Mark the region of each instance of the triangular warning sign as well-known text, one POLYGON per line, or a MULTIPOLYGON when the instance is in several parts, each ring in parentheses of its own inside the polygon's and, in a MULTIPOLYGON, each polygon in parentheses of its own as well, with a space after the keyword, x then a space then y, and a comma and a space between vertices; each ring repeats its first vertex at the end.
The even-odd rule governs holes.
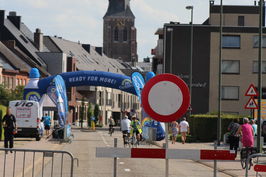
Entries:
POLYGON ((258 96, 258 93, 254 85, 252 84, 251 83, 245 94, 245 96, 258 96))
POLYGON ((245 109, 258 109, 258 106, 254 99, 251 97, 245 106, 245 109))

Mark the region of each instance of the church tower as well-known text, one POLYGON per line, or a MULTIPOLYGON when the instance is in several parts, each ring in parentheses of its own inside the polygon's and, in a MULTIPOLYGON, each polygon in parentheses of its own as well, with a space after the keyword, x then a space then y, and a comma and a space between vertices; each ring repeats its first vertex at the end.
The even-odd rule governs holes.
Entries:
POLYGON ((135 17, 130 8, 130 0, 109 0, 109 4, 107 12, 103 18, 104 22, 103 37, 103 50, 106 55, 111 58, 121 59, 126 62, 138 62, 137 49, 136 34, 135 21, 135 17))

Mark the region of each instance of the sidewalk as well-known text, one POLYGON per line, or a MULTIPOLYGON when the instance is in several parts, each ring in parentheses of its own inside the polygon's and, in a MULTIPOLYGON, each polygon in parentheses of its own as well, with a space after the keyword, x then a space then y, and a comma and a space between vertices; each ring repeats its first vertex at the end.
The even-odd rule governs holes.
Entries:
MULTIPOLYGON (((245 175, 245 171, 246 170, 242 169, 240 161, 240 155, 238 151, 238 155, 235 161, 218 161, 217 164, 218 170, 223 173, 233 177, 244 177, 245 175)), ((168 143, 169 149, 214 149, 214 143, 187 143, 183 144, 179 142, 177 142, 174 144, 173 145, 169 139, 168 143)), ((214 161, 197 161, 197 162, 209 167, 212 168, 214 167, 214 161)), ((221 145, 216 148, 219 149, 223 149, 227 150, 229 149, 229 145, 221 144, 221 145)), ((256 174, 253 167, 252 167, 248 174, 250 175, 248 176, 256 176, 256 174)), ((163 147, 163 145, 165 142, 165 140, 161 141, 156 143, 159 147, 163 147)), ((262 176, 266 176, 266 173, 262 174, 262 176)))

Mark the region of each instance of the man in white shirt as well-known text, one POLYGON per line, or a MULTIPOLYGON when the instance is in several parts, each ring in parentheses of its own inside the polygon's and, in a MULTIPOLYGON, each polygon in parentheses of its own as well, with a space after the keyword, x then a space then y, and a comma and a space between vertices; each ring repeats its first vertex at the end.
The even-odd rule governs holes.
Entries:
POLYGON ((131 122, 128 118, 126 114, 125 117, 122 119, 121 124, 121 128, 123 139, 124 144, 125 146, 128 142, 129 144, 128 139, 129 139, 130 127, 131 122))
POLYGON ((186 136, 188 132, 189 134, 189 126, 188 122, 187 122, 185 117, 184 116, 181 122, 180 121, 179 127, 181 134, 182 144, 184 144, 186 140, 186 136))
POLYGON ((127 116, 126 116, 122 119, 121 124, 121 129, 122 133, 126 133, 125 134, 130 132, 130 125, 131 121, 129 120, 127 116))

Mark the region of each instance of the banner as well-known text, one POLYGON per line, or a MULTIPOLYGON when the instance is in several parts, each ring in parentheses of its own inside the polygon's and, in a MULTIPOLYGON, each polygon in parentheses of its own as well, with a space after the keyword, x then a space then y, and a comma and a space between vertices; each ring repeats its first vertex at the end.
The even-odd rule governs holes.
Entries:
POLYGON ((57 107, 58 110, 59 122, 60 127, 63 127, 66 123, 68 111, 68 102, 66 93, 66 89, 65 84, 63 79, 60 75, 56 75, 58 76, 55 76, 47 89, 47 94, 51 99, 57 107))
POLYGON ((145 83, 144 79, 141 73, 137 72, 135 72, 131 74, 131 80, 137 95, 140 102, 141 102, 141 92, 144 87, 145 83))

